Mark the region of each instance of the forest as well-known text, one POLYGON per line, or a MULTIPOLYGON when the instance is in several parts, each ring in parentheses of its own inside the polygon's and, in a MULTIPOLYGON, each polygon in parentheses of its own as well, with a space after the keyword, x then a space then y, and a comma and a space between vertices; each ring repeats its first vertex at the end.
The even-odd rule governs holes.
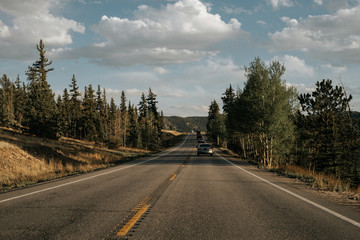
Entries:
POLYGON ((106 91, 98 85, 96 90, 92 85, 86 86, 83 92, 80 91, 74 74, 69 85, 69 89, 65 88, 62 94, 56 98, 47 80, 49 73, 55 69, 51 67, 52 62, 45 57, 46 52, 44 43, 41 39, 36 46, 39 53, 39 59, 26 69, 27 83, 21 81, 18 76, 14 83, 4 73, 0 80, 1 87, 0 92, 0 125, 16 129, 45 138, 55 138, 66 137, 91 141, 104 144, 111 148, 121 147, 131 147, 157 151, 161 146, 162 131, 164 124, 162 110, 159 114, 157 106, 156 94, 150 88, 146 96, 143 92, 137 105, 127 102, 125 92, 122 90, 120 106, 116 105, 112 97, 108 103, 106 96, 106 91))
POLYGON ((351 95, 347 95, 343 86, 334 86, 330 79, 316 82, 316 89, 311 93, 298 94, 297 89, 282 79, 286 68, 277 61, 273 61, 267 66, 258 56, 245 69, 247 79, 242 89, 234 90, 230 84, 221 97, 223 105, 221 114, 219 104, 213 99, 209 107, 207 126, 208 133, 217 144, 228 148, 237 153, 244 159, 250 159, 267 168, 279 168, 290 165, 305 168, 313 172, 326 174, 340 180, 352 188, 360 188, 360 135, 358 118, 354 118, 350 107, 351 95))

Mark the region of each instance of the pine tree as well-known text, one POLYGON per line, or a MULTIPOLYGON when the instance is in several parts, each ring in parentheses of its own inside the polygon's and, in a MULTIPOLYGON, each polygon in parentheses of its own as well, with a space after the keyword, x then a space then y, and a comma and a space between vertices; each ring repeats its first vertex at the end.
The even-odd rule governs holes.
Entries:
POLYGON ((98 89, 96 93, 97 95, 97 99, 96 101, 97 105, 98 121, 97 126, 98 124, 98 141, 104 142, 104 141, 108 139, 108 131, 107 127, 108 115, 107 110, 106 95, 105 88, 102 92, 100 85, 98 85, 98 89))
POLYGON ((146 99, 148 108, 148 112, 154 113, 153 114, 156 120, 158 120, 158 116, 157 105, 158 101, 156 101, 156 99, 157 95, 149 88, 149 90, 148 95, 146 99))
POLYGON ((126 98, 125 93, 123 90, 121 93, 120 114, 121 114, 121 121, 122 143, 123 147, 126 147, 126 143, 127 127, 128 123, 127 119, 128 117, 126 103, 126 98))
POLYGON ((79 87, 78 87, 75 75, 73 75, 71 82, 70 86, 69 84, 70 90, 70 111, 69 113, 71 121, 70 122, 70 130, 71 128, 70 136, 74 138, 80 138, 81 132, 82 131, 81 126, 81 100, 79 99, 81 95, 79 91, 79 87))
POLYGON ((116 129, 117 111, 117 107, 113 98, 112 97, 110 101, 109 116, 109 133, 111 136, 115 136, 116 129))
POLYGON ((348 180, 352 184, 359 185, 358 179, 360 175, 359 162, 358 155, 360 152, 358 140, 360 139, 359 130, 358 126, 352 123, 351 114, 349 106, 352 96, 346 97, 344 90, 341 86, 333 87, 331 80, 324 80, 316 83, 316 90, 310 94, 301 94, 299 98, 302 109, 302 112, 299 111, 298 119, 297 123, 300 131, 300 143, 303 147, 301 157, 306 159, 305 164, 310 168, 332 174, 339 178, 348 180))
POLYGON ((137 110, 129 101, 128 113, 129 111, 129 120, 130 124, 129 129, 129 134, 128 141, 130 146, 132 147, 139 148, 140 146, 140 131, 138 121, 138 117, 137 110))
POLYGON ((30 132, 43 137, 55 138, 57 133, 56 114, 56 104, 53 93, 47 81, 47 73, 54 70, 53 68, 48 68, 48 66, 52 64, 52 61, 49 61, 45 56, 46 51, 44 49, 45 47, 41 39, 39 45, 37 45, 37 49, 40 55, 40 60, 36 61, 33 65, 28 67, 26 74, 28 77, 29 82, 28 87, 28 99, 26 113, 26 124, 29 128, 30 132))
POLYGON ((14 111, 14 89, 15 91, 14 85, 7 76, 6 74, 3 74, 2 78, 0 79, 0 83, 2 87, 0 90, 0 121, 1 125, 8 127, 12 126, 15 122, 14 111))
POLYGON ((84 97, 82 105, 83 105, 82 116, 82 122, 84 129, 84 135, 85 139, 92 141, 98 141, 98 129, 97 131, 98 125, 99 115, 96 109, 97 105, 95 97, 95 92, 93 89, 91 84, 87 87, 89 88, 85 87, 84 97))
POLYGON ((16 80, 15 82, 14 101, 14 115, 15 121, 19 128, 20 126, 21 128, 23 121, 23 117, 25 114, 26 104, 27 100, 26 87, 24 83, 23 82, 21 83, 19 75, 18 75, 16 80))
POLYGON ((71 116, 70 114, 71 110, 70 99, 69 94, 67 88, 65 88, 63 94, 62 99, 59 95, 57 101, 57 106, 58 124, 59 128, 58 130, 60 135, 67 137, 69 137, 71 133, 71 116))
POLYGON ((208 117, 207 126, 207 131, 211 138, 216 140, 217 144, 219 145, 221 140, 223 140, 225 136, 225 125, 223 117, 220 113, 220 109, 219 106, 215 100, 214 99, 209 107, 208 117))

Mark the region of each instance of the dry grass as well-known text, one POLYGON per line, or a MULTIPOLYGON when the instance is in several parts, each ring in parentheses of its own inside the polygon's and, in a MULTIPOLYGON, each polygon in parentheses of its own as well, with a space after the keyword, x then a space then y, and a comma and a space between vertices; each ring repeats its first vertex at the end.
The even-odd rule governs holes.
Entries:
POLYGON ((149 151, 129 148, 123 148, 115 150, 110 150, 97 145, 91 142, 77 140, 66 138, 55 140, 43 139, 32 136, 27 136, 6 128, 0 128, 0 190, 5 190, 34 183, 78 173, 85 172, 114 165, 128 160, 137 157, 148 155, 149 151))
POLYGON ((322 190, 331 191, 346 191, 344 192, 350 191, 350 187, 349 184, 344 184, 341 180, 336 178, 332 176, 327 175, 323 173, 318 173, 302 167, 290 165, 287 165, 283 167, 278 169, 277 169, 287 176, 296 178, 309 183, 311 184, 313 188, 318 188, 322 190))
POLYGON ((179 132, 171 130, 162 130, 163 133, 168 133, 173 135, 176 136, 184 135, 184 133, 179 132))
MULTIPOLYGON (((306 168, 301 167, 288 164, 279 168, 266 169, 272 172, 275 172, 283 176, 291 178, 297 179, 309 185, 314 189, 330 192, 335 192, 345 194, 348 198, 358 200, 360 199, 360 186, 356 189, 352 189, 349 184, 344 182, 339 179, 327 174, 314 172, 306 168)), ((221 148, 222 151, 237 158, 242 158, 237 154, 228 149, 221 148)))

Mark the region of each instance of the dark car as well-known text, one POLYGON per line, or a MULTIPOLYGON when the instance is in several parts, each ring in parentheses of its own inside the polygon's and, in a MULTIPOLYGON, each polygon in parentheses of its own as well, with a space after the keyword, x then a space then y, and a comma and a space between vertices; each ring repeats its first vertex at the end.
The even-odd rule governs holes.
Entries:
POLYGON ((210 144, 206 143, 202 143, 198 145, 197 152, 198 157, 201 154, 211 154, 209 155, 213 156, 213 148, 210 144))

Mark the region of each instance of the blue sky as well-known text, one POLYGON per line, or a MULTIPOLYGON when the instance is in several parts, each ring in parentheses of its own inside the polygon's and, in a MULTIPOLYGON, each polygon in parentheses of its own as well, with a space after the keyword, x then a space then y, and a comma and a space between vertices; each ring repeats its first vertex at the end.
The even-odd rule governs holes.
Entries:
POLYGON ((48 58, 52 60, 55 70, 48 75, 48 80, 53 91, 59 94, 69 85, 74 73, 81 89, 91 84, 96 88, 99 83, 106 90, 108 100, 112 97, 119 104, 121 90, 125 90, 127 99, 138 105, 142 91, 146 93, 150 87, 158 96, 158 107, 167 116, 207 116, 208 107, 214 98, 221 105, 221 95, 230 84, 235 88, 244 86, 244 68, 258 56, 267 63, 277 59, 287 67, 284 79, 290 85, 295 85, 300 93, 310 92, 314 90, 315 83, 324 79, 332 79, 335 84, 344 84, 348 94, 353 94, 352 109, 360 111, 360 84, 358 80, 360 60, 360 0, 256 0, 252 1, 238 0, 107 0, 103 1, 85 0, 33 0, 29 1, 11 0, 0 0, 0 74, 7 74, 13 81, 19 73, 21 80, 26 81, 25 71, 29 65, 38 60, 36 45, 40 39, 44 40, 48 58))

